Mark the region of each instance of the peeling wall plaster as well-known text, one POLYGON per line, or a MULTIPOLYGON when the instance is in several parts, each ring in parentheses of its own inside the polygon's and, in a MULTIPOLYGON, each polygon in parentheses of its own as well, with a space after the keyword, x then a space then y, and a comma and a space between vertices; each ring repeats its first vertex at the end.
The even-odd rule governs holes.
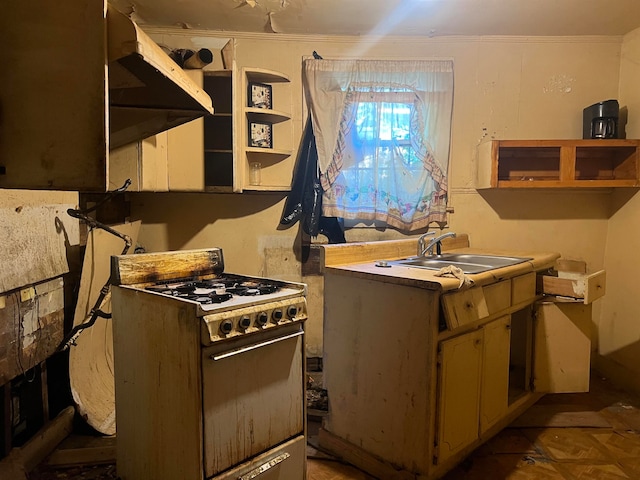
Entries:
POLYGON ((561 74, 550 77, 549 81, 543 88, 543 93, 553 93, 568 94, 572 92, 575 79, 567 75, 561 74))

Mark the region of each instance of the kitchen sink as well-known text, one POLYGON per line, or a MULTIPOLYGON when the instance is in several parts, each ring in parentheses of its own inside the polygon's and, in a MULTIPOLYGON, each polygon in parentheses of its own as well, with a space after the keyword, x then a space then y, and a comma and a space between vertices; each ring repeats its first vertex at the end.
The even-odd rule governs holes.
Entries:
POLYGON ((391 265, 397 265, 435 270, 439 270, 449 266, 455 266, 461 269, 464 273, 471 274, 479 273, 514 265, 531 260, 531 258, 506 256, 488 255, 453 253, 437 255, 418 256, 400 260, 388 262, 391 265))

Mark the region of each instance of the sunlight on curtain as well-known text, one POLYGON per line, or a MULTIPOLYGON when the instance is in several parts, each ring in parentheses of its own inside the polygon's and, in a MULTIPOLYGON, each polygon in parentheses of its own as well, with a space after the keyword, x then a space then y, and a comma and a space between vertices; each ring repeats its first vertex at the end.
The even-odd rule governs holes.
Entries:
POLYGON ((311 59, 304 62, 304 84, 316 139, 320 180, 323 188, 323 215, 348 219, 379 221, 403 231, 412 231, 426 227, 432 222, 446 223, 446 212, 450 134, 453 99, 453 63, 449 61, 318 60, 311 59))

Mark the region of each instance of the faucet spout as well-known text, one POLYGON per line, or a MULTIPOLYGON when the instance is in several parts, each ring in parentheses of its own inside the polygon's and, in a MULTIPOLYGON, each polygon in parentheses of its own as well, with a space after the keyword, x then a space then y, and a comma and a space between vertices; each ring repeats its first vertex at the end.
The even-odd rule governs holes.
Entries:
POLYGON ((417 255, 419 256, 423 255, 426 248, 426 237, 435 234, 435 231, 427 231, 419 237, 417 247, 417 255))
POLYGON ((448 238, 455 238, 457 233, 452 232, 448 232, 435 238, 431 239, 429 243, 423 248, 419 254, 420 256, 429 255, 433 255, 433 248, 436 247, 437 256, 441 254, 441 243, 443 239, 448 238))

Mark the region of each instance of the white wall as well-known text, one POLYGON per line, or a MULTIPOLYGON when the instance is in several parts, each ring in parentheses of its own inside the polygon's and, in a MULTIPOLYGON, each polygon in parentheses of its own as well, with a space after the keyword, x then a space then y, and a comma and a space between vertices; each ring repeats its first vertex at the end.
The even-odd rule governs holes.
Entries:
MULTIPOLYGON (((290 76, 294 93, 293 117, 295 126, 294 137, 300 139, 303 121, 301 61, 315 50, 326 58, 342 56, 389 58, 452 58, 455 65, 455 87, 450 176, 450 203, 456 212, 450 216, 451 230, 469 234, 472 247, 523 250, 558 251, 566 258, 586 261, 591 271, 603 268, 607 227, 612 208, 610 194, 601 192, 543 191, 489 192, 479 193, 473 188, 476 171, 476 146, 487 139, 566 139, 582 137, 582 111, 584 107, 605 99, 618 97, 622 37, 462 37, 365 39, 354 37, 326 37, 238 34, 236 56, 237 64, 282 71, 290 76)), ((133 215, 143 220, 140 241, 152 250, 222 246, 229 269, 248 274, 266 274, 293 278, 300 270, 295 263, 298 225, 288 230, 277 230, 284 201, 280 195, 173 195, 133 196, 133 215), (177 206, 187 207, 186 213, 177 206)), ((403 236, 397 232, 368 229, 347 232, 347 240, 377 239, 403 236)), ((308 321, 309 343, 316 350, 321 347, 321 325, 319 312, 308 321)), ((178 32, 196 37, 201 47, 204 33, 178 32)))
MULTIPOLYGON (((635 195, 616 212, 609 221, 605 255, 605 263, 607 274, 606 296, 602 299, 602 311, 598 327, 599 333, 599 356, 596 363, 598 370, 623 386, 640 392, 640 305, 636 303, 640 295, 640 283, 636 280, 640 271, 640 195, 635 195)), ((627 138, 640 138, 640 28, 625 36, 622 47, 620 67, 620 91, 619 95, 620 107, 628 109, 627 138)), ((632 193, 622 191, 615 194, 614 199, 622 202, 632 193)))

